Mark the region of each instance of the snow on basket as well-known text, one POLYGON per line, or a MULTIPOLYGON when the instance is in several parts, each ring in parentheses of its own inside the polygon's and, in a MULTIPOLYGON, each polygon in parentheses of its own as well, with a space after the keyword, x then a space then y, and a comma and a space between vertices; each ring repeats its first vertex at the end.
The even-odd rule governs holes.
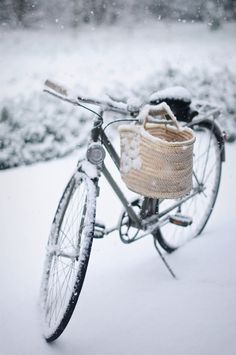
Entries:
POLYGON ((120 135, 121 159, 120 170, 122 178, 129 189, 144 196, 154 198, 179 198, 189 193, 192 187, 193 146, 195 141, 195 137, 191 128, 182 128, 166 103, 162 103, 155 106, 147 105, 142 109, 139 115, 143 122, 142 126, 137 124, 121 125, 119 128, 120 135), (160 123, 148 123, 149 116, 158 116, 172 118, 168 121, 173 125, 160 123))

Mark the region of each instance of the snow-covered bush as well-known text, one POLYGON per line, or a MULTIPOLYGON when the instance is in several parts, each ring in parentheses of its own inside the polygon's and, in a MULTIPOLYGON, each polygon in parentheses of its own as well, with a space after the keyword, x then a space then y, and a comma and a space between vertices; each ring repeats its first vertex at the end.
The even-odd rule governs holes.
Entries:
POLYGON ((230 141, 234 141, 236 137, 236 76, 235 72, 226 67, 211 69, 208 67, 204 69, 197 68, 193 68, 184 72, 178 67, 167 65, 166 70, 158 72, 151 76, 138 91, 147 96, 152 92, 156 91, 156 89, 163 89, 169 86, 179 85, 187 88, 192 95, 192 99, 193 103, 198 100, 205 101, 215 106, 219 107, 222 113, 219 119, 222 128, 227 131, 228 139, 230 141))
POLYGON ((92 122, 88 119, 88 114, 61 102, 55 102, 52 98, 40 93, 34 93, 27 97, 17 97, 13 99, 4 100, 0 105, 0 169, 8 168, 25 164, 31 164, 37 161, 41 161, 63 156, 78 147, 83 146, 87 138, 88 125, 92 122))
MULTIPOLYGON (((91 115, 86 111, 67 104, 41 93, 32 93, 28 96, 17 96, 12 99, 6 99, 0 102, 0 169, 4 169, 25 164, 31 164, 38 161, 42 161, 64 156, 79 147, 84 146, 88 139, 88 132, 91 125, 91 115)), ((203 100, 220 107, 222 111, 220 122, 222 127, 226 130, 231 141, 235 139, 236 135, 236 75, 227 67, 215 70, 194 68, 188 71, 184 71, 172 65, 167 65, 165 70, 155 72, 134 89, 128 87, 121 83, 117 83, 110 89, 113 95, 119 97, 120 93, 125 92, 133 95, 141 99, 141 101, 147 101, 150 94, 160 89, 175 85, 180 85, 186 87, 192 94, 193 100, 203 100)))

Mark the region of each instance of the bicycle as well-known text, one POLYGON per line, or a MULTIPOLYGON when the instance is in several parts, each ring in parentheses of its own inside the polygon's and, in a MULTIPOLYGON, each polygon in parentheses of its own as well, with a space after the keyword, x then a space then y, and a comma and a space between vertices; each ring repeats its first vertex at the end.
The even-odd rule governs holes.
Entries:
MULTIPOLYGON (((170 253, 200 234, 203 230, 212 212, 217 197, 221 177, 222 163, 225 159, 224 135, 216 122, 220 110, 202 104, 198 104, 198 112, 192 109, 189 102, 178 100, 160 95, 149 103, 155 108, 163 101, 167 102, 176 116, 180 114, 184 120, 183 124, 189 127, 194 131, 196 138, 193 160, 193 187, 189 194, 176 200, 156 199, 139 196, 130 203, 119 186, 115 181, 104 163, 105 151, 109 154, 118 170, 120 166, 120 158, 105 131, 111 123, 124 121, 124 119, 115 119, 103 127, 104 113, 108 111, 127 116, 125 121, 136 121, 143 106, 131 105, 111 99, 103 100, 82 97, 70 98, 66 89, 50 81, 46 81, 44 91, 64 101, 89 110, 94 113, 93 126, 91 130, 85 160, 79 161, 75 171, 65 188, 55 214, 48 242, 41 289, 41 301, 44 326, 43 334, 47 342, 53 341, 59 337, 65 329, 73 313, 82 288, 89 260, 93 238, 100 238, 118 229, 121 241, 125 243, 131 243, 149 235, 153 236, 154 244, 159 254, 174 278, 175 274, 166 261, 159 247, 170 253), (96 210, 96 199, 99 194, 99 179, 102 173, 125 208, 117 226, 107 231, 104 225, 95 222, 96 210), (98 112, 84 105, 98 106, 98 112)), ((161 119, 162 124, 169 123, 168 116, 166 121, 161 119)), ((156 118, 152 117, 155 122, 161 122, 156 118)))

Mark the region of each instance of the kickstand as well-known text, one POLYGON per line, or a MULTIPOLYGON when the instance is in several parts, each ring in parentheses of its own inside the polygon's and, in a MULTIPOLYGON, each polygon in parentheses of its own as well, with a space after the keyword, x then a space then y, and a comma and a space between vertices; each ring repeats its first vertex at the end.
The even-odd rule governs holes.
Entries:
POLYGON ((154 237, 154 244, 157 251, 163 262, 170 273, 174 279, 178 279, 177 278, 175 274, 170 266, 167 262, 160 250, 158 246, 157 247, 157 243, 154 237))

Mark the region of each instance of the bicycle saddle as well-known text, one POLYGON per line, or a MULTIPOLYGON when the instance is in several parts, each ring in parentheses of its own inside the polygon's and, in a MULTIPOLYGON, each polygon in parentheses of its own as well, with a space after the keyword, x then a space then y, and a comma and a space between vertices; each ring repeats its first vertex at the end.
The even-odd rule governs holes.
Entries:
POLYGON ((166 102, 170 107, 176 117, 180 121, 191 122, 193 118, 199 113, 195 110, 192 110, 190 106, 191 102, 191 95, 189 91, 185 88, 180 86, 174 86, 155 92, 151 95, 149 99, 149 103, 154 105, 158 104, 162 102, 166 102))

